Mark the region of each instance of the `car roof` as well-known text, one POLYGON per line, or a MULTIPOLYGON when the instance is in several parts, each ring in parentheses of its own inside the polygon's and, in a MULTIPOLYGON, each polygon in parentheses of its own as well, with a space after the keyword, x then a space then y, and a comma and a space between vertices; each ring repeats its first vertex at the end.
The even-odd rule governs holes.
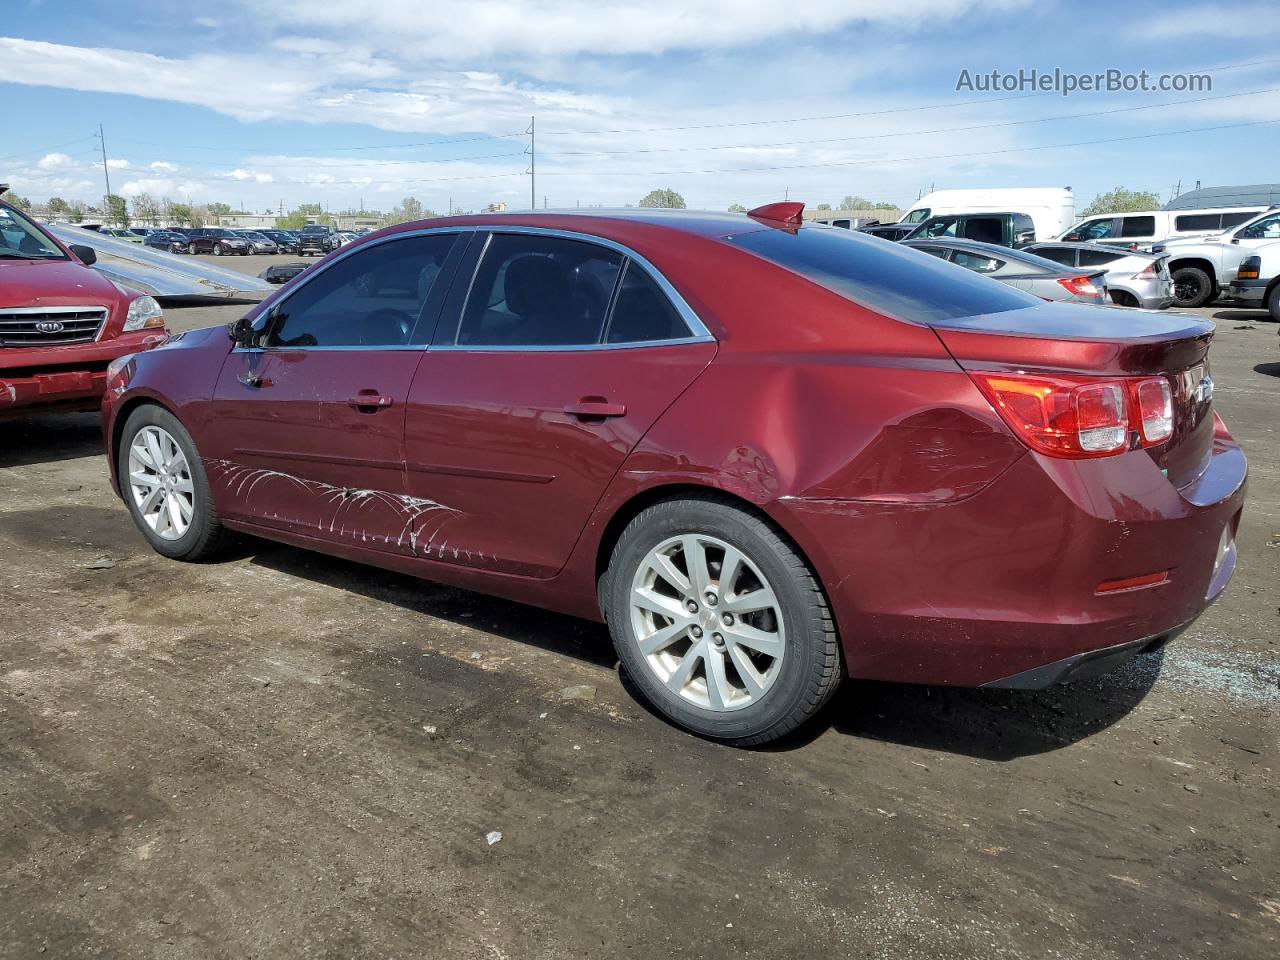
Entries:
POLYGON ((1044 249, 1048 248, 1086 250, 1095 250, 1103 249, 1123 255, 1154 258, 1167 255, 1137 250, 1130 250, 1119 244, 1095 243, 1089 242, 1051 241, 1043 241, 1029 244, 1022 249, 1044 249))
MULTIPOLYGON (((776 225, 768 221, 751 218, 744 213, 646 208, 626 208, 614 209, 595 208, 582 210, 513 212, 445 217, 415 222, 404 226, 416 228, 446 226, 529 226, 597 234, 608 238, 612 226, 643 225, 669 229, 710 238, 717 238, 776 225)), ((806 224, 788 229, 842 229, 823 224, 806 224)))

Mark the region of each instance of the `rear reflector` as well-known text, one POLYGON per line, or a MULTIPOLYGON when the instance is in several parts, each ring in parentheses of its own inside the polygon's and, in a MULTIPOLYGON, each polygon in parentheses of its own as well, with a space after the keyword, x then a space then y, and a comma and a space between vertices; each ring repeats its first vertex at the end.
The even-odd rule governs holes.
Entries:
POLYGON ((1034 451, 1056 457, 1079 459, 1115 455, 1135 445, 1150 446, 1166 441, 1172 434, 1174 423, 1171 388, 1164 377, 1098 379, 1064 376, 980 373, 974 372, 973 379, 1016 435, 1034 451))
POLYGON ((1095 594, 1104 594, 1124 592, 1157 586, 1169 582, 1169 570, 1135 577, 1102 581, 1095 589, 1095 594))

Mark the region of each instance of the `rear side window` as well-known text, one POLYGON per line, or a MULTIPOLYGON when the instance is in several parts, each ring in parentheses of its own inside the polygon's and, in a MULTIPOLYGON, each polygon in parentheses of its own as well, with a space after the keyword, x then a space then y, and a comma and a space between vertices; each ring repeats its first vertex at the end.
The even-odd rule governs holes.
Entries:
POLYGON ((1149 237, 1155 234, 1155 220, 1154 216, 1121 217, 1122 224, 1121 237, 1149 237))
POLYGON ((1221 229, 1225 230, 1251 219, 1258 214, 1254 211, 1242 211, 1242 212, 1221 213, 1221 229))
POLYGON ((516 234, 494 234, 489 241, 475 275, 456 339, 458 346, 581 346, 601 343, 608 310, 624 260, 620 253, 592 243, 547 236, 516 234))
POLYGON ((442 272, 442 268, 456 237, 452 234, 434 234, 382 242, 357 251, 331 265, 275 307, 266 345, 281 348, 363 346, 386 347, 408 345, 428 296, 442 272))
POLYGON ((1121 252, 1114 253, 1100 250, 1095 251, 1080 251, 1079 266, 1099 266, 1107 264, 1121 258, 1125 254, 1121 252))
POLYGON ((980 273, 993 273, 1003 265, 1003 261, 987 256, 957 249, 953 251, 951 258, 952 262, 973 271, 980 273))
POLYGON ((1033 250, 1027 251, 1036 255, 1067 266, 1077 266, 1076 261, 1077 251, 1070 248, 1038 248, 1033 250))
POLYGON ((961 317, 1027 308, 1042 303, 1041 299, 906 246, 886 243, 852 232, 801 228, 793 233, 778 229, 764 229, 725 238, 733 245, 802 276, 864 306, 898 319, 930 324, 961 317))
POLYGON ((640 267, 629 261, 626 266, 609 319, 604 341, 608 343, 634 343, 673 340, 690 336, 690 331, 674 306, 651 277, 640 267))
POLYGON ((1194 214, 1190 215, 1180 215, 1175 218, 1175 229, 1179 231, 1205 231, 1218 230, 1222 228, 1222 218, 1220 214, 1194 214))

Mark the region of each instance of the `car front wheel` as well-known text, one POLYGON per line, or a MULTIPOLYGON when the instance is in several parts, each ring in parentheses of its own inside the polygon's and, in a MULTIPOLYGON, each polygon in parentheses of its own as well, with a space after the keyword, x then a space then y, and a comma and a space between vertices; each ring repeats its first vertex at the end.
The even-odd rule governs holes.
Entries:
POLYGON ((213 245, 213 254, 216 256, 222 256, 224 251, 221 243, 213 245))
POLYGON ((153 548, 164 556, 187 561, 203 560, 215 554, 229 536, 217 519, 206 474, 193 439, 177 418, 163 408, 148 404, 135 409, 126 422, 117 454, 117 468, 121 491, 136 525, 153 548))
POLYGON ((1175 306, 1186 308, 1200 307, 1211 300, 1215 291, 1212 280, 1207 272, 1197 267, 1180 267, 1172 275, 1175 306))
POLYGON ((1271 318, 1276 322, 1280 322, 1280 284, 1276 284, 1271 289, 1268 294, 1266 302, 1271 318))
POLYGON ((714 495, 660 502, 639 514, 626 528, 615 547, 602 586, 602 599, 615 648, 626 672, 646 698, 663 716, 699 735, 740 745, 762 744, 789 733, 817 713, 837 688, 843 673, 833 618, 821 587, 803 557, 767 520, 714 495))

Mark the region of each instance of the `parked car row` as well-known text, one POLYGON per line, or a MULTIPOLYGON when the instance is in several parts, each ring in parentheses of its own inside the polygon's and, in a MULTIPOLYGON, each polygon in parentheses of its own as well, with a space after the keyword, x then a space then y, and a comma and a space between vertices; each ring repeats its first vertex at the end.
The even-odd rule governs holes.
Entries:
POLYGON ((180 227, 158 228, 138 227, 126 228, 96 227, 96 232, 177 254, 211 254, 216 256, 231 255, 266 254, 324 255, 358 238, 359 233, 340 231, 328 225, 310 225, 300 230, 266 229, 257 230, 225 227, 180 227))

